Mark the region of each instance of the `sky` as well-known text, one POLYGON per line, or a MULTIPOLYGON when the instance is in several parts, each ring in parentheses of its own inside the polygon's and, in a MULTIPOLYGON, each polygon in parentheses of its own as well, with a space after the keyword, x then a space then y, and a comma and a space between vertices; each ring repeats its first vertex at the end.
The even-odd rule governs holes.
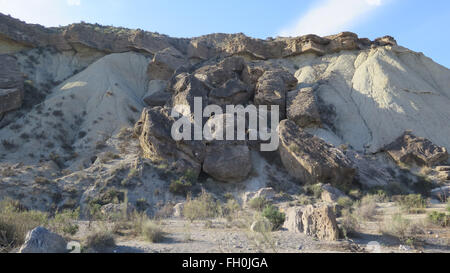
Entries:
POLYGON ((263 38, 281 36, 295 36, 307 34, 329 35, 345 31, 352 31, 363 37, 373 39, 386 35, 394 36, 399 44, 418 52, 422 52, 435 61, 450 68, 450 55, 447 48, 450 43, 449 29, 450 25, 450 1, 446 0, 425 1, 421 0, 210 0, 0 0, 0 12, 30 23, 36 23, 48 26, 61 26, 82 21, 99 24, 137 28, 169 35, 175 37, 193 37, 217 32, 226 33, 242 33, 257 38, 263 38))

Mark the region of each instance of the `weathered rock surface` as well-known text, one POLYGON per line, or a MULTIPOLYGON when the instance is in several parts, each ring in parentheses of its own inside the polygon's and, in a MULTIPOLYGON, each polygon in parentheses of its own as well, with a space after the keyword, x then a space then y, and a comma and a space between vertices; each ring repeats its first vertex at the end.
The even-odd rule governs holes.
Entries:
POLYGON ((204 144, 199 141, 184 141, 176 142, 172 137, 171 132, 174 119, 170 116, 171 109, 159 107, 149 109, 144 109, 141 118, 135 126, 135 135, 139 136, 140 143, 144 156, 151 159, 167 161, 176 165, 177 172, 183 174, 188 171, 192 171, 198 175, 201 169, 201 163, 203 160, 205 148, 204 144))
POLYGON ((17 61, 13 56, 7 55, 0 55, 0 114, 16 109, 21 107, 24 95, 23 84, 23 76, 19 69, 17 61))
POLYGON ((324 185, 322 187, 321 199, 325 202, 330 203, 335 203, 337 202, 339 198, 345 197, 347 196, 338 189, 328 184, 324 185))
POLYGON ((213 104, 222 105, 235 105, 244 104, 248 101, 252 94, 248 86, 238 79, 231 79, 226 82, 221 86, 212 90, 209 95, 209 102, 213 104))
POLYGON ((65 240, 59 235, 55 233, 51 232, 46 229, 42 227, 37 227, 29 232, 26 237, 24 244, 20 247, 19 253, 64 253, 68 252, 67 247, 66 249, 67 244, 65 240))
POLYGON ((271 201, 276 197, 276 193, 274 189, 269 187, 270 188, 263 188, 255 192, 246 192, 243 197, 243 200, 244 206, 251 200, 255 198, 264 198, 269 201, 271 201))
POLYGON ((287 92, 295 88, 297 84, 297 79, 293 75, 288 72, 284 70, 271 70, 265 72, 258 80, 254 101, 255 105, 278 105, 280 110, 280 116, 281 118, 285 117, 286 109, 286 100, 287 92))
POLYGON ((448 153, 446 147, 440 147, 434 144, 429 140, 425 138, 414 136, 411 131, 407 131, 395 141, 386 147, 385 146, 385 150, 396 162, 404 164, 416 164, 420 166, 432 166, 443 162, 448 159, 448 153))
POLYGON ((450 198, 450 185, 446 186, 445 186, 434 189, 431 192, 431 196, 435 198, 440 201, 444 201, 444 202, 450 198))
POLYGON ((286 210, 286 220, 283 227, 292 232, 301 233, 318 238, 320 240, 324 240, 333 241, 339 239, 339 232, 333 207, 325 204, 320 204, 316 205, 309 205, 305 207, 291 207, 286 210))
POLYGON ((203 166, 203 171, 219 181, 230 182, 240 182, 246 179, 252 169, 252 165, 250 151, 246 145, 236 145, 218 144, 214 145, 208 146, 203 166))
POLYGON ((289 120, 283 120, 280 124, 279 128, 280 146, 279 150, 283 164, 290 174, 304 183, 313 184, 320 182, 325 183, 329 183, 333 185, 340 185, 351 184, 355 174, 355 170, 348 159, 343 152, 322 140, 307 133, 301 129, 293 122, 289 120))
POLYGON ((187 58, 179 51, 172 47, 168 47, 168 48, 156 53, 153 59, 150 63, 148 69, 148 73, 150 80, 169 80, 172 76, 175 71, 176 70, 187 63, 187 58))
POLYGON ((287 96, 287 118, 295 122, 298 126, 303 127, 312 127, 321 125, 321 119, 318 106, 317 101, 314 95, 314 88, 303 88, 302 89, 294 91, 289 92, 287 96))

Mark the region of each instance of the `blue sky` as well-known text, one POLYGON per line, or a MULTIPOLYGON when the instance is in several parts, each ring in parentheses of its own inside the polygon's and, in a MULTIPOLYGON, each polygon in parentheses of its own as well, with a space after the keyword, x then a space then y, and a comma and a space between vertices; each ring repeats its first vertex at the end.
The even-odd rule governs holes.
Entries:
POLYGON ((38 23, 48 26, 65 25, 81 21, 148 30, 166 34, 176 37, 190 37, 217 32, 230 33, 242 32, 250 36, 260 38, 283 36, 294 36, 311 33, 323 35, 332 34, 342 31, 354 31, 361 37, 375 38, 386 35, 394 36, 400 44, 413 50, 424 53, 446 67, 450 67, 450 55, 447 48, 450 43, 450 1, 445 0, 424 1, 420 0, 272 0, 104 0, 0 0, 0 11, 31 23, 38 23))

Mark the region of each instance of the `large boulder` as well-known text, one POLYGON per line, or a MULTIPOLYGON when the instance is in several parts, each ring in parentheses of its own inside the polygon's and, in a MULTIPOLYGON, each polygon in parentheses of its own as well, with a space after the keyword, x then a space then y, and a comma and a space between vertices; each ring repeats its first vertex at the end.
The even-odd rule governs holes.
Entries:
POLYGON ((333 185, 347 185, 352 183, 355 175, 355 170, 352 166, 351 162, 342 151, 320 139, 300 129, 293 121, 287 120, 283 120, 279 126, 280 145, 279 150, 283 165, 292 176, 305 183, 312 184, 320 182, 325 183, 329 183, 333 185))
POLYGON ((289 92, 287 96, 287 118, 293 121, 301 127, 312 127, 321 125, 321 119, 318 105, 317 100, 314 94, 314 88, 302 88, 302 89, 294 91, 289 92))
POLYGON ((172 93, 171 93, 167 91, 168 83, 167 81, 163 80, 151 80, 149 83, 148 91, 146 95, 143 97, 143 101, 149 106, 153 107, 158 106, 164 106, 167 102, 172 96, 172 93))
POLYGON ((293 75, 286 71, 281 69, 273 70, 267 71, 259 78, 257 83, 254 101, 255 105, 278 105, 280 110, 280 116, 281 118, 285 117, 286 107, 286 96, 288 91, 294 89, 297 84, 297 79, 293 75))
POLYGON ((249 148, 245 145, 230 145, 222 143, 208 146, 203 166, 203 171, 213 177, 214 179, 225 182, 240 182, 246 179, 252 170, 252 162, 249 148))
POLYGON ((213 104, 222 105, 235 105, 244 104, 248 101, 252 94, 249 87, 237 78, 229 80, 219 87, 212 90, 209 95, 209 102, 213 104))
POLYGON ((23 83, 23 76, 20 71, 19 67, 15 58, 9 55, 0 55, 0 115, 3 113, 20 108, 22 104, 24 96, 23 83))
POLYGON ((177 69, 187 63, 186 57, 179 51, 172 47, 169 47, 160 51, 155 54, 153 59, 150 63, 148 67, 148 75, 151 80, 169 80, 177 69))
POLYGON ((225 84, 229 80, 236 78, 241 74, 245 67, 245 62, 243 58, 239 57, 231 57, 223 60, 217 64, 211 65, 207 65, 200 68, 194 72, 194 76, 198 79, 203 82, 211 88, 218 88, 225 84))
POLYGON ((429 140, 425 138, 416 136, 410 131, 406 131, 405 133, 392 143, 385 147, 384 150, 398 163, 410 165, 415 164, 419 166, 433 166, 440 163, 445 162, 448 158, 448 153, 445 147, 440 147, 434 144, 429 140))
POLYGON ((322 190, 321 197, 322 201, 329 203, 336 203, 339 199, 340 198, 346 197, 346 195, 338 189, 328 184, 322 186, 322 190))
POLYGON ((286 219, 283 227, 292 232, 299 233, 303 233, 321 240, 334 241, 339 238, 339 232, 333 207, 325 204, 320 204, 316 205, 310 205, 302 207, 291 207, 286 210, 286 219))
POLYGON ((205 107, 209 104, 208 99, 209 90, 207 86, 201 81, 192 75, 185 73, 181 73, 175 77, 174 82, 171 89, 174 93, 172 100, 172 106, 174 107, 178 105, 187 105, 192 113, 194 110, 194 98, 202 98, 202 106, 205 107))
POLYGON ((20 247, 19 253, 64 253, 68 252, 67 248, 67 244, 64 238, 59 235, 55 233, 51 232, 43 227, 37 227, 29 232, 26 237, 24 244, 20 247))
POLYGON ((144 109, 140 119, 135 126, 134 132, 139 138, 144 157, 156 160, 166 161, 173 164, 176 172, 183 174, 188 171, 192 171, 198 175, 201 169, 201 163, 204 157, 205 145, 200 141, 191 141, 187 140, 175 141, 172 137, 172 126, 175 121, 171 116, 171 108, 156 107, 151 109, 145 108, 144 109))

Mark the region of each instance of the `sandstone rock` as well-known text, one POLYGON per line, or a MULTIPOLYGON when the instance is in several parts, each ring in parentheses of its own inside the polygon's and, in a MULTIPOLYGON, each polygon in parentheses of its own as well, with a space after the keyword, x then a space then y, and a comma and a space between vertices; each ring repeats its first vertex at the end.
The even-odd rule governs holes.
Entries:
POLYGON ((317 101, 315 97, 313 88, 303 88, 296 91, 292 91, 288 93, 287 98, 287 118, 295 122, 299 127, 304 127, 321 126, 321 120, 317 101))
POLYGON ((0 55, 0 114, 13 110, 17 109, 21 107, 24 96, 23 83, 23 76, 19 69, 19 67, 15 58, 9 55, 0 55))
POLYGON ((263 188, 255 192, 246 192, 243 197, 243 202, 245 206, 250 200, 251 200, 255 198, 265 198, 265 199, 270 201, 274 199, 276 197, 276 193, 273 188, 267 187, 269 188, 263 188))
POLYGON ((348 158, 338 149, 320 139, 309 134, 302 130, 293 122, 288 120, 283 120, 280 124, 279 128, 280 146, 279 150, 283 164, 290 174, 304 183, 313 184, 320 182, 325 183, 329 183, 333 185, 340 185, 351 184, 354 178, 355 172, 348 158))
POLYGON ((169 47, 155 54, 154 58, 150 63, 148 69, 148 75, 151 80, 169 80, 177 69, 187 63, 187 60, 184 55, 173 47, 169 47))
POLYGON ((273 70, 271 71, 266 71, 258 80, 254 101, 255 105, 279 105, 281 118, 285 117, 286 109, 286 96, 288 91, 296 87, 297 83, 297 79, 293 75, 286 71, 282 70, 273 70))
POLYGON ((149 83, 148 91, 146 95, 143 97, 143 101, 149 106, 153 107, 158 106, 164 106, 171 97, 172 95, 171 93, 167 91, 168 83, 167 81, 161 80, 151 80, 149 83))
POLYGON ((212 88, 218 88, 225 84, 226 82, 239 76, 244 68, 245 62, 242 58, 236 57, 230 57, 232 58, 227 58, 215 65, 207 65, 202 67, 195 71, 194 75, 198 79, 206 84, 212 88))
POLYGON ((222 105, 237 105, 244 104, 248 101, 251 96, 250 88, 238 79, 231 79, 224 83, 221 87, 213 89, 209 95, 209 102, 213 104, 222 105))
POLYGON ((214 145, 208 146, 203 166, 203 171, 219 181, 230 182, 240 182, 246 179, 250 173, 252 166, 250 152, 246 145, 236 145, 218 144, 214 145))
POLYGON ((333 207, 325 204, 320 204, 316 205, 309 205, 305 207, 291 207, 286 210, 286 220, 283 227, 292 232, 301 233, 318 238, 320 240, 336 241, 339 237, 339 232, 333 207))
POLYGON ((174 107, 177 105, 184 105, 189 106, 191 112, 195 111, 194 110, 194 99, 197 97, 202 98, 202 106, 205 107, 209 104, 208 101, 208 95, 209 91, 207 87, 199 80, 195 77, 191 75, 186 73, 182 73, 176 77, 175 83, 171 88, 175 93, 172 99, 172 106, 174 107))
POLYGON ((384 149, 396 162, 404 164, 416 164, 420 166, 433 166, 442 162, 446 161, 448 157, 447 149, 444 147, 440 147, 434 144, 429 140, 421 137, 417 137, 410 132, 411 131, 407 131, 395 141, 389 145, 384 148, 384 149))
POLYGON ((337 202, 339 198, 346 197, 346 195, 340 191, 341 190, 335 188, 328 184, 324 185, 322 187, 321 199, 325 202, 330 203, 335 203, 337 202))
POLYGON ((144 157, 163 160, 171 162, 177 166, 178 172, 185 174, 188 170, 192 171, 198 175, 200 173, 201 163, 203 159, 205 147, 200 141, 182 141, 176 142, 172 137, 171 132, 174 119, 170 116, 171 112, 171 109, 156 107, 151 109, 146 108, 144 109, 140 119, 135 126, 135 134, 139 136, 141 147, 143 151, 144 157))
POLYGON ((67 247, 66 249, 67 244, 65 240, 59 234, 53 233, 42 227, 38 227, 28 232, 24 244, 20 247, 19 253, 64 253, 68 252, 67 247))
POLYGON ((349 150, 351 151, 346 151, 346 155, 351 162, 354 167, 357 171, 357 174, 356 174, 358 182, 367 188, 384 187, 396 181, 392 174, 387 170, 391 167, 385 164, 383 159, 380 161, 376 156, 368 155, 349 150))

